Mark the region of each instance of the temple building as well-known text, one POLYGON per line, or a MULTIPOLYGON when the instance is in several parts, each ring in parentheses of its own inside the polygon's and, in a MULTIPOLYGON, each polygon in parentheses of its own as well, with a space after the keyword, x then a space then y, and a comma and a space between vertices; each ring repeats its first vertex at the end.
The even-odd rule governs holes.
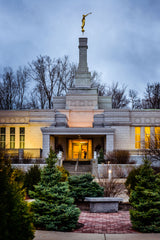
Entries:
POLYGON ((98 96, 98 90, 95 88, 91 88, 91 74, 88 69, 87 58, 87 38, 83 37, 79 39, 79 61, 78 70, 75 78, 74 87, 69 90, 66 96, 54 97, 54 108, 50 110, 10 110, 0 111, 0 147, 5 148, 8 153, 17 155, 20 158, 24 157, 37 158, 46 158, 51 146, 54 150, 63 152, 64 161, 71 160, 76 160, 83 161, 93 159, 94 153, 102 149, 104 153, 115 150, 129 150, 133 159, 139 159, 143 145, 148 149, 151 136, 155 136, 160 147, 160 110, 140 110, 118 109, 112 109, 112 101, 110 96, 98 96))

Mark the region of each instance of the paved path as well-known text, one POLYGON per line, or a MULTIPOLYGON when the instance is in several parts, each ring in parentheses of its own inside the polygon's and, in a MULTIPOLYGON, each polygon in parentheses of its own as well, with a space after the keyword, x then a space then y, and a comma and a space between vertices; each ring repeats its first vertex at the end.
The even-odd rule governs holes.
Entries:
POLYGON ((93 213, 82 211, 80 215, 79 220, 78 222, 84 224, 84 226, 78 229, 73 232, 67 232, 45 231, 36 231, 35 237, 34 240, 160 240, 160 234, 144 234, 137 232, 132 229, 132 226, 130 220, 129 212, 127 211, 120 211, 117 213, 93 213))
POLYGON ((79 220, 78 222, 84 224, 84 226, 79 229, 78 229, 73 232, 82 233, 108 233, 110 234, 115 233, 135 233, 137 232, 133 230, 132 227, 130 220, 129 212, 127 211, 119 211, 116 213, 93 213, 82 211, 80 215, 79 220))

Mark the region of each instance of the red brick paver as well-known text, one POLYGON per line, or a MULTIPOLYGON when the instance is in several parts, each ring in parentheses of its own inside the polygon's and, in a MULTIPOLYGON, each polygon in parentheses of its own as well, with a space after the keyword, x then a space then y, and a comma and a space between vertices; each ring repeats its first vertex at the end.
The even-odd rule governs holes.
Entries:
POLYGON ((132 226, 130 220, 130 216, 128 211, 120 211, 116 213, 93 213, 82 211, 79 218, 79 223, 83 223, 85 225, 84 226, 74 231, 74 232, 83 233, 111 233, 109 234, 118 233, 135 233, 135 232, 132 228, 132 226))

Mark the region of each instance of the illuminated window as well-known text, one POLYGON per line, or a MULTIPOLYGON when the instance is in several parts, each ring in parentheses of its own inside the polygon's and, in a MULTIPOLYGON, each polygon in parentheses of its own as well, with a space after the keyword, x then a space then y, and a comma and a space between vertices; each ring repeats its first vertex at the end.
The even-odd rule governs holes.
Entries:
POLYGON ((160 127, 155 127, 155 147, 159 149, 160 147, 160 127))
POLYGON ((141 128, 139 127, 135 127, 135 147, 136 149, 140 149, 141 147, 141 128))
POLYGON ((150 148, 150 127, 145 127, 145 148, 148 149, 150 148))
POLYGON ((6 131, 5 132, 5 127, 1 127, 0 130, 0 148, 5 148, 5 137, 6 139, 5 135, 6 131))
POLYGON ((10 129, 10 148, 13 149, 15 148, 15 129, 16 128, 12 127, 10 129))
POLYGON ((26 128, 22 127, 20 129, 20 148, 25 148, 25 129, 26 128))

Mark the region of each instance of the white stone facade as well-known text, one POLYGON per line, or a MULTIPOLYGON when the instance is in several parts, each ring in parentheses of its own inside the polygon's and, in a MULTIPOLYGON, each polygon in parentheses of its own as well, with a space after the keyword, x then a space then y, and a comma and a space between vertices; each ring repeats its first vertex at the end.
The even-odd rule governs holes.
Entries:
POLYGON ((87 38, 79 38, 79 48, 80 54, 78 71, 75 80, 75 84, 74 88, 70 89, 65 97, 54 97, 54 109, 50 110, 41 110, 5 111, 0 111, 0 129, 5 129, 5 148, 9 151, 19 150, 20 146, 20 128, 25 128, 25 138, 24 153, 30 153, 33 158, 47 157, 50 147, 51 147, 55 150, 63 151, 64 161, 74 155, 74 149, 72 148, 78 149, 78 142, 71 146, 71 142, 77 142, 79 138, 80 146, 79 144, 81 157, 85 148, 90 152, 85 159, 91 160, 93 158, 95 150, 101 147, 105 153, 112 151, 115 149, 122 150, 129 150, 132 155, 139 154, 139 150, 135 149, 135 127, 140 127, 141 131, 141 142, 144 142, 145 138, 145 127, 150 127, 151 134, 154 135, 154 128, 160 126, 160 110, 133 110, 111 109, 111 97, 99 97, 97 89, 91 87, 90 73, 88 72, 87 59, 87 38), (11 135, 10 130, 11 128, 15 128, 14 149, 10 148, 11 135), (68 151, 73 151, 72 155, 68 151))

